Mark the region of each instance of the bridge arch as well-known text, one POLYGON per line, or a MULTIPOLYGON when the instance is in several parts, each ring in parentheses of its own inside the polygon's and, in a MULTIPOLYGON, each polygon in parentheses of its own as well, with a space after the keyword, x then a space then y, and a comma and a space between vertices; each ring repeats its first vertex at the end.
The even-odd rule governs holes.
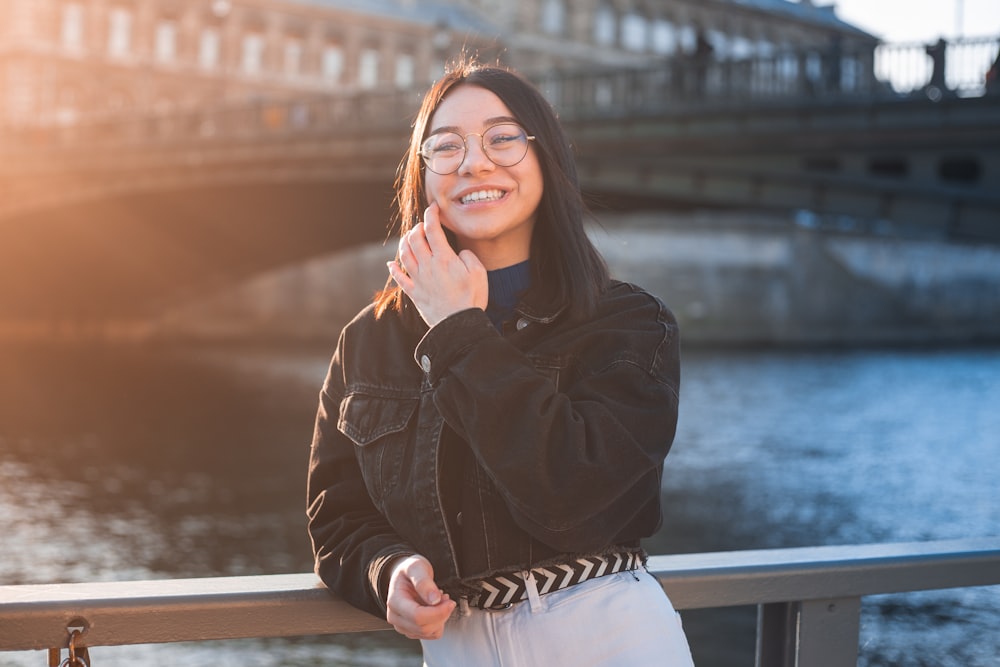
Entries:
POLYGON ((0 283, 18 288, 0 290, 0 317, 9 320, 140 318, 155 316, 169 306, 236 283, 268 269, 385 238, 391 218, 391 189, 384 183, 344 179, 312 173, 308 177, 227 179, 205 182, 184 181, 78 199, 0 220, 0 247, 4 248, 4 261, 0 263, 0 283))

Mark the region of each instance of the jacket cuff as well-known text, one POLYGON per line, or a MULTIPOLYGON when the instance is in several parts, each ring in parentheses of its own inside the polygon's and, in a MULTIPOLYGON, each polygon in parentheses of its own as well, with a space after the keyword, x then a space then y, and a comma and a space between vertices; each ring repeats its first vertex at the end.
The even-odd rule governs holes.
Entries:
POLYGON ((368 573, 369 581, 376 603, 384 619, 387 613, 387 600, 388 590, 393 568, 399 560, 416 554, 412 551, 400 550, 397 546, 379 552, 371 562, 368 573))
POLYGON ((469 308, 449 316, 428 330, 416 346, 414 356, 416 362, 428 377, 432 385, 436 384, 456 359, 470 347, 487 337, 501 337, 483 309, 477 308, 469 308))

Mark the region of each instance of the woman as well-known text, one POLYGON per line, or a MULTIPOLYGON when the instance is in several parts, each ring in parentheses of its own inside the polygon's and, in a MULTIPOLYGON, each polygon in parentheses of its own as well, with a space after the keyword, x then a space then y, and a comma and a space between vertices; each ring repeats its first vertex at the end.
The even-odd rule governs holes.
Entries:
POLYGON ((660 479, 676 426, 679 382, 678 331, 674 317, 658 300, 634 286, 611 280, 583 225, 584 210, 570 148, 553 110, 535 88, 504 68, 460 62, 427 92, 397 182, 401 224, 399 249, 385 290, 343 330, 321 393, 309 471, 308 514, 317 572, 327 586, 357 607, 386 618, 402 635, 422 640, 426 665, 691 665, 690 653, 677 616, 656 580, 645 571, 640 541, 660 526, 660 479))

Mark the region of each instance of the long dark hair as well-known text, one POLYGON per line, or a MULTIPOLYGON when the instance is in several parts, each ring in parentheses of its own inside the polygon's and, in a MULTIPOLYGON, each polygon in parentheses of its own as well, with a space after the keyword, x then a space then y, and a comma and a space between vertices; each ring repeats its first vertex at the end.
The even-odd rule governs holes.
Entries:
MULTIPOLYGON (((572 318, 583 318, 593 313, 600 294, 609 281, 607 266, 587 235, 584 227, 585 207, 580 191, 575 162, 568 139, 552 107, 538 90, 518 74, 502 66, 480 64, 474 60, 462 59, 451 66, 445 74, 426 94, 415 120, 410 144, 397 173, 396 196, 400 237, 408 232, 419 220, 427 205, 424 188, 424 166, 418 150, 428 131, 431 116, 451 91, 460 86, 476 86, 492 92, 510 109, 514 117, 533 135, 543 177, 543 192, 539 205, 531 243, 532 286, 526 297, 532 303, 546 310, 566 305, 572 318)), ((376 312, 379 316, 389 309, 399 309, 403 302, 403 292, 391 280, 375 299, 376 312)))

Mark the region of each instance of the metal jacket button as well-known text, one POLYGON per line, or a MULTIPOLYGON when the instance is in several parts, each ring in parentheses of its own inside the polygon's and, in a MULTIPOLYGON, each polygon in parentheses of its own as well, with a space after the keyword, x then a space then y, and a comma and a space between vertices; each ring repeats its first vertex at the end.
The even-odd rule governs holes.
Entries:
POLYGON ((420 364, 422 370, 426 373, 430 373, 431 369, 431 361, 428 355, 421 355, 420 364))

